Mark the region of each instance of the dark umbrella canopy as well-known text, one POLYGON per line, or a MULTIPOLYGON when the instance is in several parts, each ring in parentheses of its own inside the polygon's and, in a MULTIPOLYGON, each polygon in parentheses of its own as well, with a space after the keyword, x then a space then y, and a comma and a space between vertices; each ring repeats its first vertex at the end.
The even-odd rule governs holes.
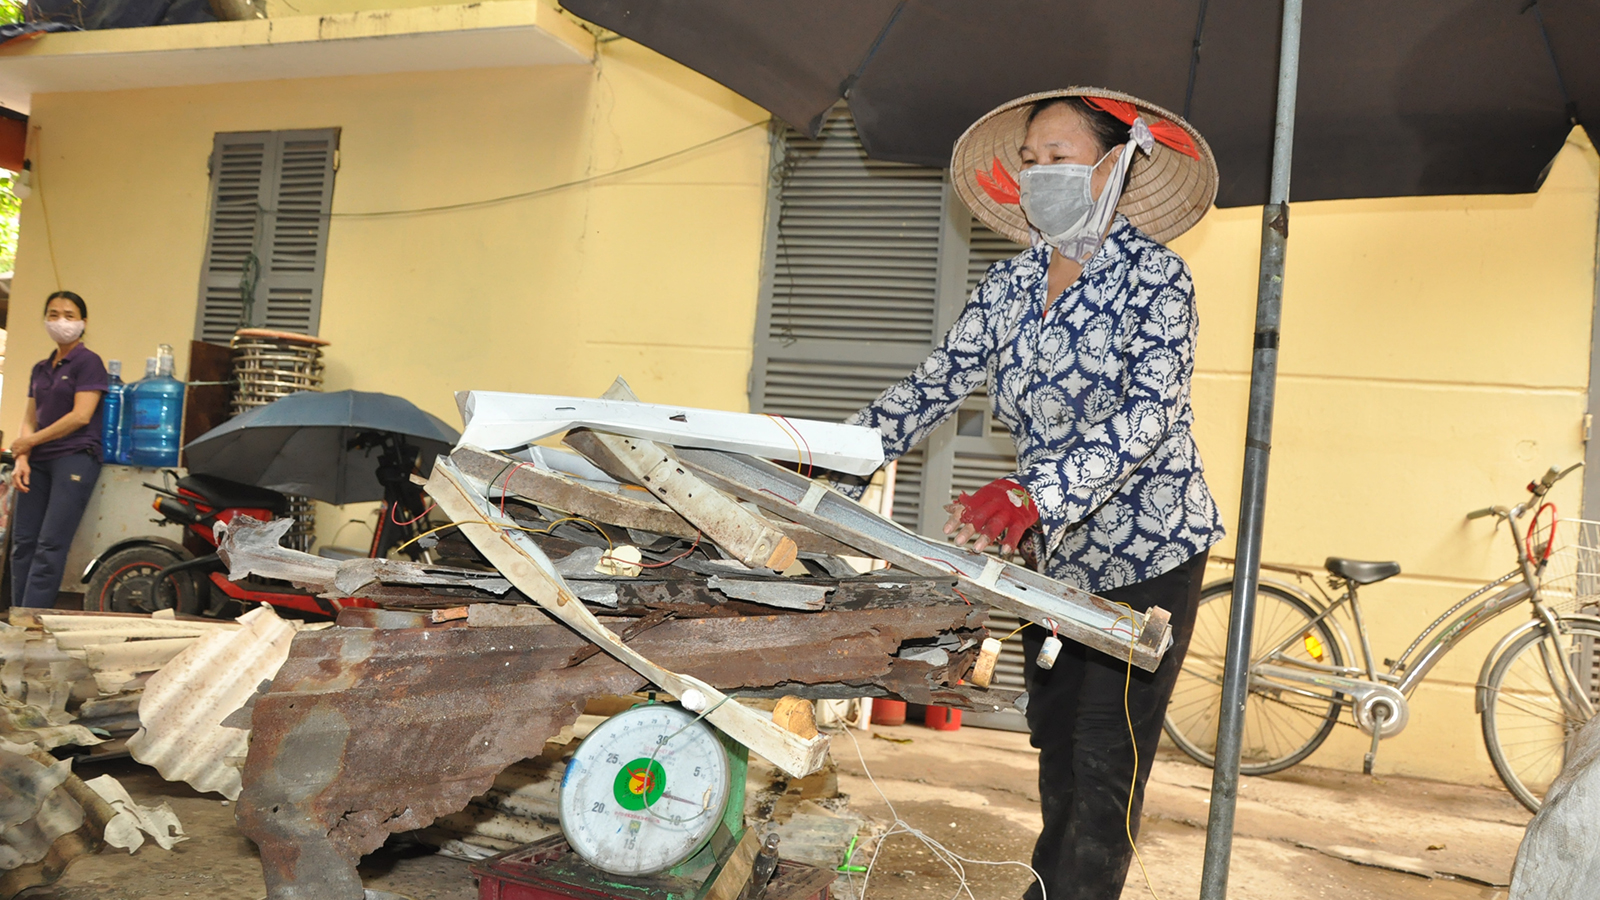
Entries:
MULTIPOLYGON (((846 94, 867 152, 875 158, 946 167, 954 139, 981 114, 1011 98, 1054 87, 1093 85, 1125 91, 1184 115, 1209 139, 1221 171, 1219 207, 1266 203, 1282 13, 1277 3, 1256 0, 857 0, 563 0, 567 9, 704 73, 814 136, 830 106, 846 94)), ((1310 4, 1305 13, 1293 178, 1295 200, 1533 191, 1573 125, 1600 114, 1600 4, 1589 0, 1342 0, 1310 4)))
POLYGON ((447 452, 460 436, 452 427, 402 398, 375 392, 345 391, 330 393, 307 392, 291 395, 240 415, 202 435, 184 448, 190 472, 207 474, 338 504, 383 500, 386 494, 377 473, 383 435, 395 435, 420 452, 420 461, 425 474, 436 455, 447 452))

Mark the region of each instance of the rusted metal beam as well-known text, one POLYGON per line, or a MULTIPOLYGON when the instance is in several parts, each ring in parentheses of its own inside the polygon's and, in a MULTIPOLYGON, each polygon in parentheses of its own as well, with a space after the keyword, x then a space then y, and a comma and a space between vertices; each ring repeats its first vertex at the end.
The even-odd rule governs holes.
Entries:
POLYGON ((641 439, 589 431, 568 435, 567 443, 592 460, 599 455, 592 448, 597 445, 624 467, 630 481, 649 490, 722 548, 751 568, 786 569, 795 562, 798 551, 796 542, 729 496, 710 486, 679 463, 672 449, 641 439))
POLYGON ((605 629, 571 591, 543 551, 487 498, 488 488, 460 473, 448 459, 437 459, 427 483, 427 492, 491 564, 543 609, 664 690, 681 697, 695 691, 706 721, 797 778, 817 770, 826 758, 827 740, 819 735, 803 738, 776 725, 772 720, 738 704, 707 683, 658 664, 605 629))
MULTIPOLYGON (((645 679, 606 653, 569 668, 558 668, 588 642, 561 624, 471 628, 457 622, 431 626, 426 614, 372 610, 345 610, 337 627, 298 634, 269 692, 256 700, 238 815, 242 831, 259 844, 270 900, 359 900, 363 896, 354 863, 395 832, 423 827, 437 817, 462 809, 509 764, 540 754, 545 741, 574 720, 588 696, 629 693, 645 686, 645 679), (398 624, 398 628, 351 627, 352 622, 398 624)), ((983 609, 957 601, 937 606, 884 606, 801 614, 667 621, 640 634, 629 644, 651 659, 723 690, 843 695, 888 693, 914 700, 944 696, 936 680, 955 677, 959 654, 942 670, 896 656, 903 646, 943 639, 965 644, 981 639, 983 609)))

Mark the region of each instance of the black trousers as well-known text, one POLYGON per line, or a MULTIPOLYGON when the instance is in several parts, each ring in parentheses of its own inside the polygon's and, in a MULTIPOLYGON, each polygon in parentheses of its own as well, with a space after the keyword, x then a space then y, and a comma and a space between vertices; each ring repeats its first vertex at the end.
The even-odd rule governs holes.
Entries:
MULTIPOLYGON (((1048 900, 1113 900, 1120 896, 1133 855, 1125 827, 1129 812, 1130 783, 1134 784, 1131 822, 1133 835, 1137 837, 1142 799, 1173 687, 1191 638, 1207 555, 1204 551, 1173 570, 1149 580, 1104 593, 1105 598, 1143 611, 1154 605, 1170 611, 1174 643, 1154 673, 1133 668, 1130 682, 1127 662, 1067 640, 1053 669, 1038 670, 1034 660, 1047 633, 1033 626, 1023 632, 1029 700, 1026 713, 1033 746, 1039 749, 1039 780, 1043 826, 1031 863, 1044 881, 1048 900), (1138 751, 1137 779, 1124 698, 1124 685, 1138 751)), ((1037 882, 1025 892, 1025 900, 1041 900, 1037 882)))
POLYGON ((12 605, 18 607, 50 608, 54 606, 62 581, 65 562, 76 531, 95 487, 101 467, 98 457, 90 452, 76 452, 67 456, 31 463, 30 490, 26 493, 18 491, 12 522, 12 605))

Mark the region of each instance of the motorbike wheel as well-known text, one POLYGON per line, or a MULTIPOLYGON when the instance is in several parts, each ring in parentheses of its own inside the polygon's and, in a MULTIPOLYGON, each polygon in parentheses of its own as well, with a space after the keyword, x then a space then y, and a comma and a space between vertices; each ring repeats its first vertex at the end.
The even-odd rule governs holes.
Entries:
POLYGON ((173 551, 157 546, 138 546, 123 550, 104 560, 91 576, 84 599, 84 608, 89 611, 147 613, 175 606, 181 614, 195 614, 198 610, 198 592, 192 578, 185 572, 170 576, 164 590, 157 591, 154 577, 162 569, 181 560, 173 551))

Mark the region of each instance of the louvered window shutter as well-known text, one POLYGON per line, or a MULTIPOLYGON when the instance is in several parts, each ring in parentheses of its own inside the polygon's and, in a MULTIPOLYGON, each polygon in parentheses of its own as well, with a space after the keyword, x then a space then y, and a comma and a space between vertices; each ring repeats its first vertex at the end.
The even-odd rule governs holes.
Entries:
POLYGON ((211 223, 203 266, 196 330, 196 339, 225 345, 239 327, 262 327, 313 335, 317 334, 339 130, 324 129, 303 131, 226 133, 215 136, 212 164, 211 223))
MULTIPOLYGON (((952 322, 991 263, 1017 255, 1022 248, 982 226, 950 192, 944 171, 867 160, 846 109, 836 107, 816 141, 787 128, 776 136, 777 175, 769 205, 768 247, 751 378, 752 410, 837 421, 854 412, 921 361, 952 322)), ((1005 428, 992 420, 986 390, 981 388, 924 445, 901 459, 896 488, 895 520, 929 535, 941 535, 947 500, 1015 471, 1015 448, 1005 428)), ((1021 638, 1006 640, 996 674, 996 684, 1023 687, 1021 638)), ((1012 616, 991 612, 991 633, 1008 634, 1020 623, 1012 616)), ((1019 716, 975 716, 974 721, 1016 728, 1019 716)))
MULTIPOLYGON (((941 227, 946 191, 941 170, 867 160, 848 112, 840 108, 831 115, 817 140, 786 128, 778 138, 779 174, 770 205, 769 242, 752 369, 752 410, 837 421, 858 410, 927 356, 934 340, 941 227)), ((908 527, 917 527, 922 497, 923 449, 900 460, 894 517, 908 527)))

